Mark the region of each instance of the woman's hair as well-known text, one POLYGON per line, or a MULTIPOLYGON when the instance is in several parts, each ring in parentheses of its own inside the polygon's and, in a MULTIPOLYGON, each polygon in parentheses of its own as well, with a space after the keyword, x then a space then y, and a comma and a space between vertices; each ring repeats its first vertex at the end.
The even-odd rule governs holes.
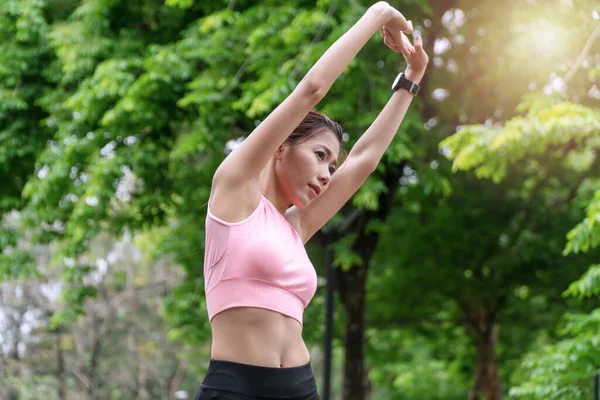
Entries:
POLYGON ((343 141, 343 130, 339 124, 318 111, 313 109, 306 116, 294 131, 290 134, 286 140, 286 143, 291 144, 295 144, 300 143, 308 139, 316 133, 325 129, 332 131, 335 135, 341 145, 343 141))

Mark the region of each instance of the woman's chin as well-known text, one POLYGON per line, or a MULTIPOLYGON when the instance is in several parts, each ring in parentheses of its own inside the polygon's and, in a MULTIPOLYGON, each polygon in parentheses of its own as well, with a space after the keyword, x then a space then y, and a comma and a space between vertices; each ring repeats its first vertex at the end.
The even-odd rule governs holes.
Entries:
POLYGON ((300 209, 306 208, 312 201, 307 195, 297 195, 294 202, 293 201, 293 205, 300 209))

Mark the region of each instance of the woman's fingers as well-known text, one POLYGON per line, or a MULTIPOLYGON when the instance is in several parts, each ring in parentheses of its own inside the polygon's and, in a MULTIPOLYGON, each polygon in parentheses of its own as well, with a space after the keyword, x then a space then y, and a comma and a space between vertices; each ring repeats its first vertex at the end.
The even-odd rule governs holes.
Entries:
POLYGON ((385 27, 383 27, 381 31, 384 38, 384 44, 394 51, 399 52, 400 50, 392 35, 389 30, 385 27))
POLYGON ((410 62, 411 66, 415 69, 420 70, 424 70, 427 66, 429 62, 429 58, 425 51, 423 47, 423 41, 421 35, 414 35, 414 39, 413 39, 416 52, 415 56, 410 62))
POLYGON ((415 54, 415 50, 410 41, 402 32, 401 35, 401 44, 400 49, 402 53, 405 57, 410 58, 414 56, 415 54))
MULTIPOLYGON (((418 68, 425 68, 428 63, 428 57, 424 50, 422 36, 418 34, 413 34, 413 42, 401 31, 390 29, 386 26, 381 28, 381 33, 384 40, 384 44, 394 51, 402 53, 408 64, 418 68)), ((408 28, 412 30, 412 22, 407 21, 408 28)))
POLYGON ((384 40, 384 44, 393 50, 397 52, 401 52, 405 56, 410 58, 414 56, 417 52, 417 42, 421 51, 423 50, 422 45, 422 40, 419 35, 415 35, 415 41, 414 45, 411 43, 409 38, 402 32, 396 32, 392 33, 387 27, 382 27, 380 30, 384 40), (418 36, 418 42, 416 41, 418 36))
POLYGON ((421 35, 415 35, 414 38, 414 48, 419 51, 423 51, 423 43, 421 35))

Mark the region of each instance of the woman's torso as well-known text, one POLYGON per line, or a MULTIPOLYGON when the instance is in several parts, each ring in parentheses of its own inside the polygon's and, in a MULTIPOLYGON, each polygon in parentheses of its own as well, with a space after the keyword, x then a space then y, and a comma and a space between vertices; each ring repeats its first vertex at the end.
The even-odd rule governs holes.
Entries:
MULTIPOLYGON (((250 307, 238 306, 214 313, 211 320, 212 334, 211 358, 221 360, 261 366, 286 368, 306 365, 310 360, 310 354, 302 338, 302 317, 298 315, 299 305, 286 304, 282 297, 280 313, 276 310, 280 305, 266 300, 264 309, 260 303, 250 307)), ((262 195, 258 206, 247 219, 251 223, 257 219, 263 223, 268 220, 268 226, 236 226, 237 232, 230 236, 238 238, 229 242, 228 251, 236 251, 246 245, 252 248, 245 249, 245 257, 231 257, 232 263, 226 266, 224 271, 210 272, 208 276, 209 281, 217 282, 225 277, 228 271, 242 270, 245 266, 248 258, 261 265, 253 267, 255 271, 264 268, 267 275, 279 264, 273 260, 285 260, 286 271, 297 262, 302 262, 305 268, 310 265, 310 279, 316 285, 316 274, 307 257, 297 229, 298 224, 277 213, 272 204, 262 195), (280 243, 290 232, 297 252, 289 251, 270 254, 255 253, 257 243, 260 248, 260 235, 275 237, 274 248, 286 248, 291 244, 286 241, 280 243), (279 228, 268 234, 264 233, 272 231, 271 219, 279 228), (211 273, 221 278, 215 279, 211 278, 211 273), (303 254, 298 253, 299 248, 303 254)), ((270 277, 283 286, 298 292, 306 300, 310 287, 304 287, 306 280, 294 275, 283 271, 270 277)), ((244 293, 239 290, 224 291, 222 288, 236 282, 226 281, 226 286, 214 287, 215 292, 220 292, 218 297, 212 303, 214 308, 219 297, 225 302, 231 293, 244 293)), ((211 225, 218 219, 211 214, 211 225)), ((221 225, 212 225, 214 229, 223 229, 221 225)), ((252 296, 259 294, 252 292, 252 296)))

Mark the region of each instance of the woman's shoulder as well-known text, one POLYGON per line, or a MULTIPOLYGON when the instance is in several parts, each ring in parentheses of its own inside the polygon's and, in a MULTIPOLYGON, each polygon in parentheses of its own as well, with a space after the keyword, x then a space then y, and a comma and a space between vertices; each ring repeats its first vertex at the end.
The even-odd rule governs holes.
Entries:
POLYGON ((241 185, 233 187, 228 187, 225 185, 213 185, 208 204, 208 215, 227 224, 236 224, 244 222, 255 212, 262 200, 262 196, 260 189, 257 185, 241 185))

